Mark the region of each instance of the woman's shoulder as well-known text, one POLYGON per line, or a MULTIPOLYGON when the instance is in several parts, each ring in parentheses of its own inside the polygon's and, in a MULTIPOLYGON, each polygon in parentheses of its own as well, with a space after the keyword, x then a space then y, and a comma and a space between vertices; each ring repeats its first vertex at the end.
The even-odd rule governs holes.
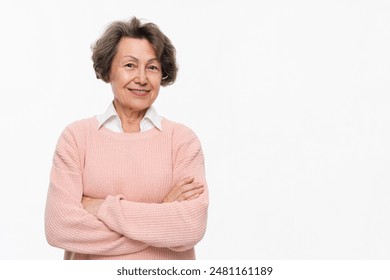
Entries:
POLYGON ((164 118, 162 123, 163 127, 163 130, 167 130, 166 131, 171 133, 173 138, 181 142, 182 141, 187 141, 192 139, 193 140, 198 138, 196 134, 193 129, 192 129, 188 126, 182 123, 169 120, 164 118))
POLYGON ((174 133, 193 132, 191 128, 190 128, 186 125, 182 123, 163 118, 162 124, 163 128, 163 130, 171 131, 174 133))
POLYGON ((83 131, 87 129, 95 127, 97 128, 97 122, 96 117, 89 117, 91 118, 86 118, 77 120, 70 123, 65 127, 65 130, 70 130, 75 132, 79 131, 83 131))
POLYGON ((63 137, 65 135, 71 136, 74 138, 84 138, 88 132, 92 131, 94 129, 92 128, 97 128, 97 121, 95 117, 89 117, 91 118, 86 118, 77 120, 72 122, 65 126, 65 127, 62 133, 63 137))

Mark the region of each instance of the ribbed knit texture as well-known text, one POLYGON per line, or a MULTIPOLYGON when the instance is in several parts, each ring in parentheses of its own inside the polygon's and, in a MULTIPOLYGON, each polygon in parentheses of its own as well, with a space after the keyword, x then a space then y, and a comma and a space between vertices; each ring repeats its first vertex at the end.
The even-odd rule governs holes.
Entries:
POLYGON ((73 123, 64 130, 58 141, 53 160, 45 216, 46 237, 50 245, 65 249, 64 259, 195 259, 194 247, 203 237, 206 227, 208 203, 208 194, 204 168, 204 160, 200 142, 194 133, 186 126, 162 119, 162 131, 155 129, 139 133, 115 133, 103 127, 98 130, 96 118, 90 118, 73 123), (195 177, 195 181, 205 184, 205 192, 195 199, 181 202, 160 203, 176 183, 189 176, 195 177), (81 203, 82 195, 105 199, 98 212, 97 217, 85 211, 81 203))

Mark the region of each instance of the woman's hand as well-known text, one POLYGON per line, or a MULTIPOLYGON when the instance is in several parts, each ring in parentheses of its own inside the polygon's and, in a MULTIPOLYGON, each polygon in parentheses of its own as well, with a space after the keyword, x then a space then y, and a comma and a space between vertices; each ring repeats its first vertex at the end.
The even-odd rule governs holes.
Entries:
POLYGON ((202 184, 194 182, 194 178, 189 177, 191 178, 187 178, 175 185, 172 189, 166 196, 163 200, 163 203, 178 201, 191 200, 197 198, 200 194, 204 192, 204 187, 202 184))
POLYGON ((84 208, 87 212, 96 216, 100 206, 103 203, 104 199, 97 199, 85 196, 83 196, 82 201, 81 201, 84 208))
MULTIPOLYGON (((191 200, 197 198, 200 194, 204 192, 204 187, 202 184, 194 182, 194 178, 187 178, 175 185, 170 192, 166 196, 163 200, 163 203, 178 201, 191 200)), ((85 196, 83 196, 82 200, 82 204, 84 208, 87 212, 96 216, 100 206, 103 203, 104 199, 97 199, 85 196)))

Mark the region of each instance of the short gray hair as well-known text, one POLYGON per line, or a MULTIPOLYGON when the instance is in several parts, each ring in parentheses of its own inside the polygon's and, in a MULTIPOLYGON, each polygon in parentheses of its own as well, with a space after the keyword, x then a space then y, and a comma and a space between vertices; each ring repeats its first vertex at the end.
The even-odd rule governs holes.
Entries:
POLYGON ((176 62, 176 51, 169 38, 166 37, 154 23, 142 23, 135 16, 128 21, 115 21, 110 24, 102 35, 92 46, 92 55, 93 65, 97 78, 107 82, 111 81, 109 77, 112 61, 117 51, 117 47, 119 42, 122 37, 128 37, 138 39, 146 39, 153 47, 156 53, 157 58, 161 65, 162 69, 162 77, 161 85, 163 86, 173 84, 176 79, 178 68, 176 62))

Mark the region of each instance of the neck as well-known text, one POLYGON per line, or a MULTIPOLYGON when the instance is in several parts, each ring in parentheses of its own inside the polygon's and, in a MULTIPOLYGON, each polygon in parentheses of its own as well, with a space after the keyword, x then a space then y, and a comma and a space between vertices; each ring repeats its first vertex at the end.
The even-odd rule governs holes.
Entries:
POLYGON ((122 124, 122 128, 124 132, 140 132, 140 123, 144 116, 148 108, 139 111, 135 111, 129 108, 121 106, 121 104, 114 99, 114 106, 122 124))

